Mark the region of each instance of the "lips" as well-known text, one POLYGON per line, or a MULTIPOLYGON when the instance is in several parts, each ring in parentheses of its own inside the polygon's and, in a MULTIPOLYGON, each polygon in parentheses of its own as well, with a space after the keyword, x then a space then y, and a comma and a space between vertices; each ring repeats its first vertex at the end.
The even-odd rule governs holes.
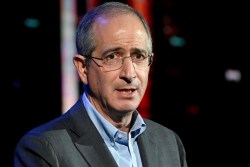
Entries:
POLYGON ((119 89, 118 91, 126 93, 131 93, 135 91, 135 89, 119 89))
POLYGON ((136 93, 136 89, 134 88, 124 88, 120 89, 117 89, 118 93, 118 96, 124 98, 130 98, 134 97, 136 93))

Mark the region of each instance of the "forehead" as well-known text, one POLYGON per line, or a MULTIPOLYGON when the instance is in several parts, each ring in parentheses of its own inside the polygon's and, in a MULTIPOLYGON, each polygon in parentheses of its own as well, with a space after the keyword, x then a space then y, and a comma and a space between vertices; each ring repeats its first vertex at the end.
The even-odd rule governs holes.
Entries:
POLYGON ((118 27, 119 26, 126 24, 127 24, 131 26, 138 26, 146 31, 142 22, 139 18, 139 17, 132 13, 117 13, 117 15, 102 15, 97 17, 93 25, 94 28, 100 26, 107 26, 111 25, 114 28, 116 23, 118 27), (120 24, 117 24, 118 22, 120 24))
POLYGON ((132 14, 121 14, 123 15, 118 15, 115 17, 110 17, 100 16, 97 18, 95 23, 93 27, 94 37, 95 40, 98 47, 98 44, 106 45, 119 44, 125 44, 130 45, 128 44, 139 45, 145 45, 145 47, 148 40, 148 36, 144 27, 142 23, 138 17, 136 15, 132 14))

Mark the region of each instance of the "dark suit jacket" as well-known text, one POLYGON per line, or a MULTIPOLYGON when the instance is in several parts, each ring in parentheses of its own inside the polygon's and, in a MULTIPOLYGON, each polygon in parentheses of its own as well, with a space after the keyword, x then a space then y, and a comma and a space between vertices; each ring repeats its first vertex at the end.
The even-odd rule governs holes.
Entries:
MULTIPOLYGON (((117 167, 117 165, 105 143, 94 125, 88 115, 81 99, 79 99, 75 105, 67 112, 58 118, 36 128, 24 135, 17 145, 14 156, 14 166, 17 167, 46 167, 44 166, 59 167, 117 167)), ((147 126, 146 130, 137 138, 142 161, 143 167, 187 167, 185 151, 181 141, 175 133, 167 128, 155 122, 145 119, 145 122, 147 126)))

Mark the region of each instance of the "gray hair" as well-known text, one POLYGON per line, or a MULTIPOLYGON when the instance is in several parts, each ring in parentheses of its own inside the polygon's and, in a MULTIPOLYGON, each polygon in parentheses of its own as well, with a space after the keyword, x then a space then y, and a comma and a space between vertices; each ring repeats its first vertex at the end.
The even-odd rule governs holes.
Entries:
POLYGON ((150 29, 145 19, 138 11, 126 4, 124 4, 120 2, 106 2, 90 11, 86 13, 82 19, 80 21, 77 28, 76 35, 76 45, 77 53, 86 57, 90 56, 95 49, 96 46, 94 38, 93 29, 93 25, 98 17, 103 16, 110 18, 114 17, 118 15, 126 14, 131 13, 137 16, 141 21, 145 29, 149 39, 148 42, 148 49, 149 53, 152 53, 152 39, 150 29))

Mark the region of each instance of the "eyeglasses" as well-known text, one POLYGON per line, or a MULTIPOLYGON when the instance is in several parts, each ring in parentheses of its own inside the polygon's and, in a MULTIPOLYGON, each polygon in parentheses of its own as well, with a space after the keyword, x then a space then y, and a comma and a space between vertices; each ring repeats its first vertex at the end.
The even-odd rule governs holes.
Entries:
POLYGON ((140 69, 144 70, 144 69, 152 64, 153 60, 153 54, 147 54, 139 53, 135 53, 130 56, 123 56, 119 54, 113 53, 111 54, 110 54, 101 58, 90 56, 87 57, 91 59, 98 65, 98 66, 103 68, 106 71, 112 71, 121 68, 124 62, 125 58, 130 58, 133 64, 136 69, 140 69), (99 60, 100 62, 98 63, 94 60, 99 60))

